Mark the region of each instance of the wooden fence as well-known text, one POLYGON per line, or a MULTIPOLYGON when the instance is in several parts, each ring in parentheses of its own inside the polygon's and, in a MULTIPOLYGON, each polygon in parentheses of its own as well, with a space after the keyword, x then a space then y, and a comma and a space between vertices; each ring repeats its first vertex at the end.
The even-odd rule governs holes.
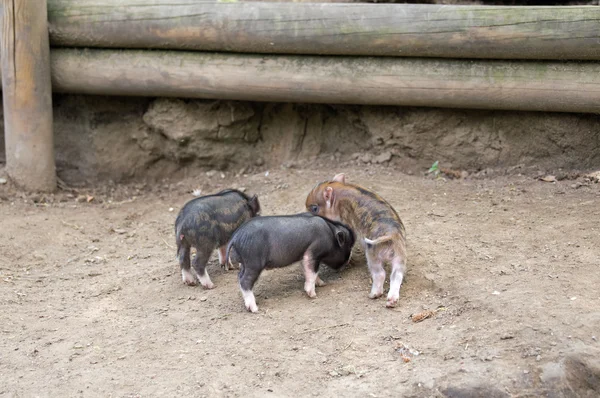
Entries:
POLYGON ((465 6, 382 4, 224 2, 183 0, 172 3, 158 0, 7 0, 2 2, 2 80, 8 172, 14 181, 30 190, 52 190, 56 185, 52 144, 52 117, 51 90, 58 92, 109 95, 163 96, 265 101, 397 105, 568 112, 600 112, 600 6, 545 7, 465 6))

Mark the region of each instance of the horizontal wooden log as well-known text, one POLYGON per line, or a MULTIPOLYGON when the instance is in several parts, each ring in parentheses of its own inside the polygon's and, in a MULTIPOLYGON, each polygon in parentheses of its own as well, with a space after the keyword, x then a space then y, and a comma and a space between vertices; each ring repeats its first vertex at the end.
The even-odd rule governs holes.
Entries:
POLYGON ((180 0, 171 3, 161 0, 48 0, 51 42, 52 46, 120 48, 169 49, 255 53, 431 57, 454 58, 509 59, 600 60, 600 7, 586 6, 540 7, 464 6, 401 4, 268 3, 206 2, 194 0, 180 0))
POLYGON ((58 92, 110 95, 183 97, 258 101, 348 104, 364 104, 570 112, 600 112, 600 62, 471 61, 413 58, 372 57, 270 56, 172 51, 52 49, 51 56, 53 89, 58 92))

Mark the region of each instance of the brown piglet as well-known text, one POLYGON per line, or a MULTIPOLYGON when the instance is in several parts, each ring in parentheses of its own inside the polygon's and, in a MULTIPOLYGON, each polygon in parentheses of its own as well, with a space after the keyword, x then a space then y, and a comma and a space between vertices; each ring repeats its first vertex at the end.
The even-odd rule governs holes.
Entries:
POLYGON ((397 213, 389 203, 377 194, 358 185, 346 183, 344 174, 337 174, 332 180, 323 182, 314 187, 307 197, 306 202, 306 207, 309 212, 349 225, 359 237, 365 251, 368 266, 372 276, 373 283, 369 297, 374 299, 383 295, 383 288, 386 275, 384 267, 384 263, 391 263, 390 287, 387 298, 386 307, 394 307, 398 302, 400 289, 406 269, 406 251, 405 228, 397 213))

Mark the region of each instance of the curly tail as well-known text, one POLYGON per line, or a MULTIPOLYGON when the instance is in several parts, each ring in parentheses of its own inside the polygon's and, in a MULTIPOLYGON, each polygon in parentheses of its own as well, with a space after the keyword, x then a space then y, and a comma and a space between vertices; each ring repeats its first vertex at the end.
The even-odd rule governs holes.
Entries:
MULTIPOLYGON (((227 247, 226 253, 225 264, 230 264, 228 265, 233 266, 233 263, 231 262, 230 255, 231 250, 233 247, 232 241, 230 241, 227 247)), ((234 250, 235 252, 235 249, 234 250)))
POLYGON ((234 261, 238 263, 239 267, 238 280, 240 280, 244 277, 245 269, 244 264, 240 262, 239 254, 235 248, 231 241, 230 242, 227 248, 225 261, 230 265, 233 269, 234 264, 233 263, 234 261))
POLYGON ((176 229, 175 234, 176 232, 176 243, 177 253, 179 253, 182 247, 183 240, 185 239, 185 235, 182 233, 181 233, 176 229))
POLYGON ((394 239, 394 235, 386 235, 381 237, 380 237, 373 240, 366 238, 364 238, 364 242, 366 243, 367 247, 371 247, 378 244, 390 241, 394 239))

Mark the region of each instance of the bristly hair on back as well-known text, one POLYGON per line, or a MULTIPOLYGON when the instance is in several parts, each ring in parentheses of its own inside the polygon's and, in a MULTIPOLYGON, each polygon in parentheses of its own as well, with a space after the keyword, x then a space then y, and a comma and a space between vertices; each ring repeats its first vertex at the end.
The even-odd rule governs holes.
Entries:
POLYGON ((186 203, 182 209, 191 204, 196 202, 201 201, 206 198, 212 198, 221 196, 225 195, 229 193, 235 193, 241 196, 244 200, 245 200, 247 207, 251 199, 249 196, 242 192, 236 189, 225 189, 221 191, 213 194, 206 195, 198 197, 195 198, 186 203))
POLYGON ((215 194, 206 196, 220 196, 224 195, 228 193, 236 193, 243 197, 247 202, 248 200, 249 202, 250 198, 247 194, 236 189, 230 189, 225 189, 215 194))

